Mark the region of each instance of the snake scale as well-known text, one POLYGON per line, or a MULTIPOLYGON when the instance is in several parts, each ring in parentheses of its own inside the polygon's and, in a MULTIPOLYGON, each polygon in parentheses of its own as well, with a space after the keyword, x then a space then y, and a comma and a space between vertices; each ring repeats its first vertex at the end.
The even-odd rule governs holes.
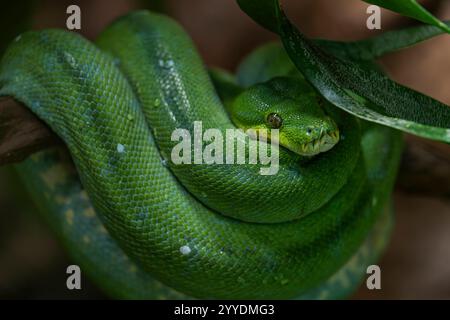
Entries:
POLYGON ((0 64, 0 95, 13 97, 27 106, 62 138, 68 149, 49 150, 35 154, 17 167, 32 196, 73 257, 98 285, 113 297, 158 299, 163 298, 338 298, 346 296, 359 284, 367 266, 375 261, 385 244, 391 225, 390 197, 401 153, 401 134, 391 129, 359 120, 324 102, 291 66, 281 46, 270 45, 256 51, 242 62, 235 82, 229 74, 225 76, 238 93, 227 101, 219 83, 208 73, 190 39, 178 24, 166 16, 140 11, 131 13, 115 21, 102 33, 94 44, 76 34, 60 30, 46 30, 23 33, 10 45, 0 64), (259 175, 261 165, 189 164, 174 165, 169 154, 176 143, 170 135, 177 127, 192 130, 194 121, 202 121, 204 128, 230 129, 238 127, 259 127, 251 120, 268 112, 271 116, 269 124, 280 126, 279 172, 274 175, 259 175))

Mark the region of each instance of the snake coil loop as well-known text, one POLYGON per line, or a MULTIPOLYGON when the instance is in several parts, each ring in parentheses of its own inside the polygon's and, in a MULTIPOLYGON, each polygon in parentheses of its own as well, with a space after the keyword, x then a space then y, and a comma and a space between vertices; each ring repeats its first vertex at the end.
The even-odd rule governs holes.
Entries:
MULTIPOLYGON (((380 214, 386 206, 395 177, 400 151, 400 135, 389 129, 363 123, 339 111, 331 111, 341 133, 341 140, 334 148, 307 161, 299 161, 299 156, 287 150, 280 150, 280 171, 274 176, 259 176, 260 165, 174 165, 168 156, 176 143, 170 139, 175 128, 193 129, 194 121, 201 120, 204 128, 230 129, 234 128, 191 41, 180 27, 167 17, 140 11, 121 18, 104 31, 95 45, 75 34, 57 30, 28 32, 10 46, 0 65, 0 95, 12 96, 26 105, 64 140, 76 167, 76 172, 62 152, 48 151, 34 156, 20 167, 26 184, 75 259, 111 294, 123 297, 142 298, 180 297, 179 292, 199 298, 260 298, 333 297, 345 294, 359 281, 365 263, 373 258, 383 245, 388 229, 389 214, 380 214)), ((262 98, 273 99, 273 94, 262 93, 262 98)), ((298 92, 295 82, 293 92, 298 92)))

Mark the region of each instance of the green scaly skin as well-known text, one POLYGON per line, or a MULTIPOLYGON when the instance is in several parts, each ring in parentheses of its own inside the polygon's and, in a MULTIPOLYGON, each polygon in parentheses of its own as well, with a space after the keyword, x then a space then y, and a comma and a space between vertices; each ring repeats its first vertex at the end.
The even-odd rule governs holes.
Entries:
MULTIPOLYGON (((255 113, 264 115, 275 110, 287 119, 298 121, 298 130, 290 125, 284 135, 285 143, 301 146, 318 139, 305 134, 305 128, 313 126, 321 135, 337 125, 341 139, 332 149, 307 159, 281 147, 279 173, 273 176, 260 176, 259 165, 175 165, 168 160, 175 142, 169 138, 175 128, 192 129, 194 121, 203 120, 203 129, 216 128, 222 131, 235 127, 228 116, 191 41, 175 22, 166 17, 145 12, 136 12, 123 17, 107 28, 94 45, 76 34, 55 30, 26 33, 9 47, 0 65, 0 95, 12 96, 26 105, 41 118, 65 141, 76 168, 72 167, 70 158, 59 152, 45 152, 32 157, 20 167, 26 184, 73 256, 102 287, 113 296, 128 298, 177 298, 189 296, 201 298, 333 298, 347 294, 358 284, 367 263, 374 260, 387 238, 389 214, 381 214, 386 206, 393 186, 401 150, 401 135, 387 128, 366 124, 361 126, 358 120, 312 98, 310 89, 303 95, 294 90, 301 78, 284 78, 247 89, 235 101, 240 110, 250 110, 259 104, 245 103, 249 99, 272 99, 268 109, 255 109, 255 113), (309 118, 296 117, 292 104, 306 107, 309 118), (287 84, 267 95, 267 89, 277 87, 274 82, 287 84)), ((263 125, 263 116, 249 126, 263 125)))

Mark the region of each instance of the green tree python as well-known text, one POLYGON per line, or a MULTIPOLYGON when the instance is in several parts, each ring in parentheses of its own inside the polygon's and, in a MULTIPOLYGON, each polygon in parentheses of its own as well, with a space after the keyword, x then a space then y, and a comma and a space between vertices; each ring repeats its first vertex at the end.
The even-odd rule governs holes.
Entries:
POLYGON ((118 19, 99 36, 95 44, 74 33, 58 30, 27 32, 16 38, 5 53, 0 66, 0 95, 13 97, 27 106, 62 138, 69 150, 49 150, 35 154, 17 167, 32 196, 74 259, 95 282, 114 298, 216 298, 223 299, 340 298, 349 295, 361 281, 368 265, 374 262, 386 243, 392 221, 390 199, 401 152, 401 134, 391 129, 359 120, 325 102, 293 67, 280 45, 272 44, 257 50, 244 60, 235 77, 220 71, 208 73, 190 39, 176 22, 162 15, 139 11, 118 19), (273 175, 260 175, 261 164, 174 164, 169 156, 177 142, 170 138, 176 128, 192 130, 194 121, 202 121, 203 128, 232 129, 279 129, 279 171, 273 175))

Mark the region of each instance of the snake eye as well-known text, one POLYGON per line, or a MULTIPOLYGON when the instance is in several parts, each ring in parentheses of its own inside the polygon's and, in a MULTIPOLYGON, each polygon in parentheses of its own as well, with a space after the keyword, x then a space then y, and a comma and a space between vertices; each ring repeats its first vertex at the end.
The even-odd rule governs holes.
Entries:
POLYGON ((267 116, 267 122, 270 127, 274 129, 277 129, 281 127, 283 122, 282 117, 275 113, 272 113, 267 116))

